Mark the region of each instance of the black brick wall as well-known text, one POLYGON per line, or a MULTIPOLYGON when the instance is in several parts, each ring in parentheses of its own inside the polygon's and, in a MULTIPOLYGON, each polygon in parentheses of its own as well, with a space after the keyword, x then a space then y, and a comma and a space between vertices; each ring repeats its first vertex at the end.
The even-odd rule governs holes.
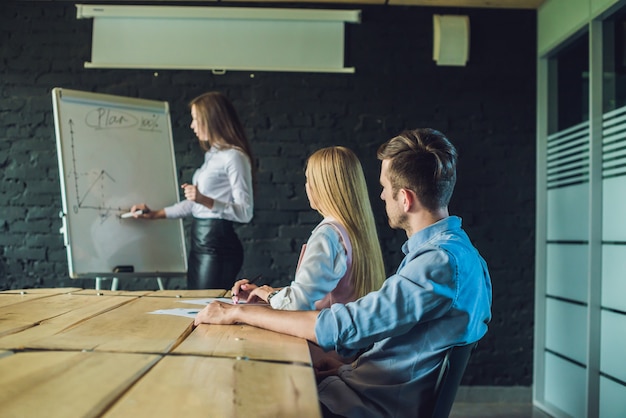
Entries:
MULTIPOLYGON (((308 154, 322 146, 345 145, 355 150, 364 165, 379 228, 387 269, 391 273, 402 258, 400 247, 406 236, 388 228, 379 194, 378 176, 379 164, 375 156, 377 146, 404 128, 433 127, 445 132, 460 151, 459 179, 450 212, 462 216, 465 228, 490 265, 494 288, 493 320, 489 331, 471 362, 464 383, 476 385, 530 385, 532 381, 532 354, 534 277, 535 97, 536 28, 535 11, 408 7, 362 6, 362 23, 347 25, 347 64, 356 67, 356 74, 233 72, 215 76, 209 71, 157 71, 84 69, 83 63, 90 60, 92 20, 77 20, 74 2, 1 2, 0 9, 0 290, 33 287, 93 287, 93 280, 69 280, 63 239, 59 232, 61 202, 50 89, 57 87, 169 101, 171 109, 176 158, 180 181, 188 180, 203 158, 189 128, 188 100, 204 91, 219 90, 231 97, 248 131, 258 167, 257 199, 253 223, 237 228, 245 244, 246 258, 243 274, 262 273, 276 285, 286 284, 292 278, 300 247, 320 217, 309 209, 304 189, 303 163, 308 154), (471 50, 467 67, 437 67, 432 60, 432 14, 469 14, 471 25, 471 50)), ((142 279, 120 282, 121 289, 156 288, 154 280, 142 279)), ((184 280, 170 279, 169 288, 184 287, 184 280)))

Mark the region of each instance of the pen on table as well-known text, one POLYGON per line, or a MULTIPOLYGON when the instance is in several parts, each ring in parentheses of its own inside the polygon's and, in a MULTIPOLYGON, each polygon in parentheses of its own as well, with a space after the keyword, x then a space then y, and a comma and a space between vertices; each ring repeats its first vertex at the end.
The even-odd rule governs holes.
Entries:
MULTIPOLYGON (((258 275, 252 279, 249 279, 247 284, 255 284, 261 280, 262 276, 262 274, 260 274, 258 275)), ((237 304, 239 300, 239 298, 237 295, 233 295, 232 297, 234 305, 235 304, 237 304)))

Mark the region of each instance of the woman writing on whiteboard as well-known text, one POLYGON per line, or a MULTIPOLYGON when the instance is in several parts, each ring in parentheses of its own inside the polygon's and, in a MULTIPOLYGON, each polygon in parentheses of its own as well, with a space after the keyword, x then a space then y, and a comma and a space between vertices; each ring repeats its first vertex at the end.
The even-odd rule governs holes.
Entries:
POLYGON ((318 211, 324 218, 313 231, 301 253, 294 279, 289 286, 278 289, 266 285, 258 287, 245 278, 237 281, 231 289, 234 301, 267 302, 275 309, 290 310, 320 310, 336 303, 346 303, 357 299, 372 291, 380 288, 385 277, 382 255, 362 167, 356 155, 347 148, 336 146, 321 149, 312 154, 308 159, 305 172, 306 180, 305 189, 311 208, 318 211))
POLYGON ((233 222, 246 223, 252 219, 253 212, 252 156, 249 144, 242 125, 232 104, 225 96, 218 92, 208 92, 197 97, 190 102, 192 122, 190 127, 194 131, 205 154, 202 166, 195 171, 191 183, 182 185, 186 200, 159 210, 152 210, 145 204, 134 205, 131 209, 135 218, 152 219, 193 217, 190 240, 191 246, 188 262, 187 280, 189 289, 225 289, 230 288, 243 263, 243 247, 233 228, 233 222))

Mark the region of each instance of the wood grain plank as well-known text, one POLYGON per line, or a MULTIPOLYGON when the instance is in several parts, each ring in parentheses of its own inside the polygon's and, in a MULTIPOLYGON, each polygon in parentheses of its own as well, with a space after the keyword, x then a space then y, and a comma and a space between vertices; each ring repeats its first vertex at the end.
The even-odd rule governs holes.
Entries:
POLYGON ((8 294, 2 293, 4 294, 0 294, 0 307, 16 304, 32 300, 45 298, 51 296, 47 294, 8 294))
POLYGON ((173 352, 175 353, 260 360, 277 361, 291 363, 312 364, 306 340, 246 325, 216 325, 200 324, 173 352))
POLYGON ((114 291, 110 290, 83 289, 78 291, 72 292, 72 294, 80 295, 111 296, 115 295, 124 296, 133 296, 135 297, 144 296, 154 292, 151 290, 137 290, 133 291, 125 290, 118 290, 114 291))
POLYGON ((0 414, 4 417, 41 417, 54 418, 97 417, 132 384, 161 358, 156 355, 112 353, 61 352, 24 352, 0 358, 0 414))
MULTIPOLYGON (((60 294, 0 307, 0 348, 9 349, 22 349, 27 347, 35 341, 58 333, 81 322, 131 301, 132 297, 108 296, 94 296, 71 294, 60 294)), ((11 295, 15 298, 20 298, 22 295, 11 295)))
POLYGON ((314 375, 310 367, 294 365, 196 356, 176 356, 170 355, 162 360, 120 399, 103 417, 109 418, 124 417, 149 417, 153 418, 166 417, 266 417, 270 418, 291 417, 317 418, 321 416, 314 375))
POLYGON ((154 291, 147 294, 147 296, 154 297, 186 298, 195 298, 199 299, 203 298, 220 297, 224 296, 226 294, 226 290, 220 289, 202 289, 200 290, 164 290, 154 291))
POLYGON ((30 294, 45 294, 50 295, 68 293, 81 290, 81 288, 76 288, 72 287, 70 288, 38 288, 20 289, 8 290, 0 292, 0 294, 23 294, 21 295, 30 294))
POLYGON ((37 349, 66 350, 87 350, 144 353, 167 353, 192 331, 193 319, 170 315, 157 315, 149 313, 158 310, 186 307, 176 299, 170 298, 162 298, 142 297, 92 318, 86 320, 70 328, 51 336, 29 343, 28 348, 37 349))

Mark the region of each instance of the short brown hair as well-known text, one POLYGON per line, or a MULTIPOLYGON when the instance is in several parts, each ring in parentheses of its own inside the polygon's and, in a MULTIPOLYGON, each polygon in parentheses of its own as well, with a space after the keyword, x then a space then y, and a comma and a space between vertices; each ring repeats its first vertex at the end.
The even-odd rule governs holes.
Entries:
POLYGON ((400 189, 407 189, 415 192, 422 205, 430 210, 434 210, 445 207, 449 204, 456 181, 457 151, 448 139, 439 131, 428 128, 417 129, 404 131, 379 147, 377 155, 379 160, 390 160, 388 172, 394 198, 400 189))

